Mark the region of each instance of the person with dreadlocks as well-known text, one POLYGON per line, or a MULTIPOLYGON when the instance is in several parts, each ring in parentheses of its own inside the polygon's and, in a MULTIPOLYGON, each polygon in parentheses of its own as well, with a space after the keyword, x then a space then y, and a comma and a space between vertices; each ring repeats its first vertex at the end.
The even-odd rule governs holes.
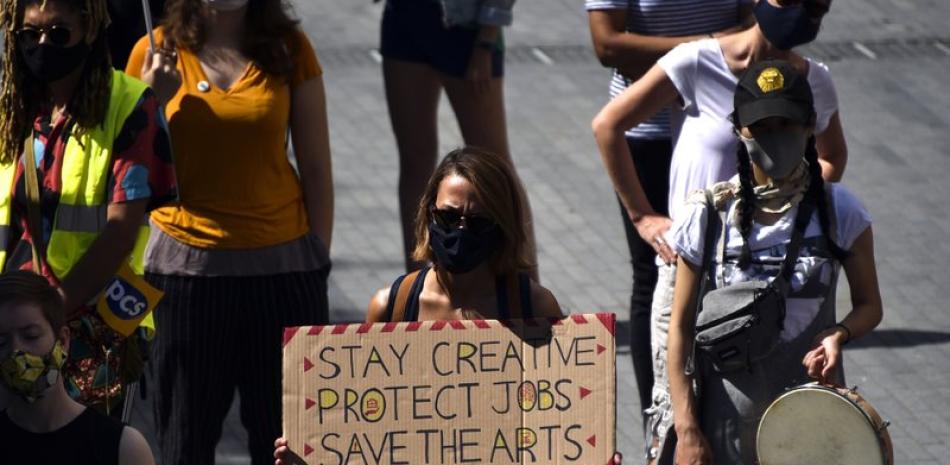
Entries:
POLYGON ((738 176, 710 187, 715 211, 710 213, 705 190, 692 193, 672 227, 671 245, 679 257, 669 333, 668 371, 676 436, 675 464, 755 464, 756 427, 767 406, 784 390, 813 378, 825 383, 844 383, 840 346, 871 331, 882 319, 882 306, 875 266, 870 215, 856 196, 840 184, 824 182, 813 139, 815 112, 811 89, 805 77, 786 61, 756 62, 741 78, 735 92, 733 122, 741 142, 737 148, 738 176), (695 397, 685 365, 693 343, 700 274, 711 273, 710 286, 729 286, 749 280, 775 280, 785 258, 800 208, 809 216, 800 221, 803 232, 786 299, 786 311, 777 347, 758 361, 753 358, 749 369, 728 373, 715 372, 702 354, 695 355, 696 373, 700 380, 700 397, 695 397), (836 323, 835 292, 840 267, 844 269, 849 285, 852 310, 836 323), (705 271, 706 223, 721 212, 723 221, 717 225, 705 271))
POLYGON ((73 400, 68 394, 62 381, 62 370, 71 342, 71 333, 66 323, 66 315, 58 292, 42 277, 31 272, 18 270, 0 275, 0 393, 12 394, 12 400, 0 414, 0 463, 15 465, 32 463, 66 465, 151 465, 155 462, 149 446, 140 432, 73 400))
POLYGON ((0 83, 0 270, 30 270, 45 276, 60 294, 73 331, 73 353, 66 368, 71 394, 86 404, 108 404, 122 394, 116 358, 104 353, 100 336, 112 334, 92 309, 91 303, 126 263, 134 271, 142 273, 141 251, 148 233, 143 227, 146 212, 176 195, 169 140, 156 98, 146 85, 112 68, 105 32, 109 22, 105 0, 3 0, 0 20, 5 36, 0 83))

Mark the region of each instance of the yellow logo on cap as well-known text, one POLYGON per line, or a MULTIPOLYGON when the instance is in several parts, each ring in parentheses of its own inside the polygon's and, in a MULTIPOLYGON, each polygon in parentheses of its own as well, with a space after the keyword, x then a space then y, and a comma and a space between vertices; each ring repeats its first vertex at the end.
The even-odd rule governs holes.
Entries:
POLYGON ((763 70, 757 78, 757 83, 760 89, 763 93, 767 93, 782 89, 784 86, 784 77, 778 69, 774 67, 770 67, 763 70))

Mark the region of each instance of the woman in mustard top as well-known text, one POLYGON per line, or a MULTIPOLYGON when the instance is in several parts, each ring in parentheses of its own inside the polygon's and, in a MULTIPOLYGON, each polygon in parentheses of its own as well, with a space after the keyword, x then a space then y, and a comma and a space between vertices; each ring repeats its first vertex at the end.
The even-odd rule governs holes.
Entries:
POLYGON ((156 417, 163 463, 213 463, 215 447, 236 389, 240 392, 242 420, 248 431, 250 453, 254 464, 267 463, 280 430, 281 336, 283 326, 326 324, 328 308, 326 282, 330 266, 328 252, 332 227, 333 197, 322 72, 310 43, 277 0, 174 0, 167 3, 164 25, 155 31, 157 53, 149 54, 147 38, 139 41, 130 58, 128 72, 142 75, 165 101, 180 188, 180 202, 155 211, 151 217, 153 229, 146 255, 148 280, 166 293, 163 303, 156 312, 157 336, 154 362, 159 380, 156 417), (288 160, 286 145, 288 129, 295 151, 299 176, 288 160))

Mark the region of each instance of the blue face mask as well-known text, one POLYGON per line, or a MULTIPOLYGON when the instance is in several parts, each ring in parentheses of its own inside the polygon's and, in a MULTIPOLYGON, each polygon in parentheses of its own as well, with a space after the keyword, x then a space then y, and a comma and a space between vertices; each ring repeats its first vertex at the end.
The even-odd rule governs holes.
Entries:
POLYGON ((812 16, 803 4, 783 7, 777 7, 770 4, 768 0, 759 0, 753 11, 760 28, 767 39, 777 48, 783 50, 789 50, 797 46, 811 42, 817 37, 820 27, 821 20, 812 16))

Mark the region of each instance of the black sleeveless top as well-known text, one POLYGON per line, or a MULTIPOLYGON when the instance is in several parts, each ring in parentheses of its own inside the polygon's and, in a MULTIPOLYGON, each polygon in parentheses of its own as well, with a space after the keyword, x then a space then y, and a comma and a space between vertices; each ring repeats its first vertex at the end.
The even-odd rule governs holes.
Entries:
MULTIPOLYGON (((421 269, 410 291, 404 314, 403 321, 418 321, 420 297, 427 273, 431 270, 431 266, 421 269)), ((529 319, 534 317, 531 295, 530 277, 525 273, 518 273, 518 282, 519 296, 522 312, 521 318, 529 319)), ((510 319, 507 279, 505 275, 496 276, 496 294, 499 316, 498 320, 505 320, 510 319)), ((403 275, 398 278, 391 287, 387 309, 387 320, 391 321, 396 298, 400 286, 407 275, 403 275)))
POLYGON ((0 464, 9 465, 44 464, 67 465, 119 465, 119 446, 124 425, 116 420, 87 408, 64 427, 50 433, 34 433, 26 431, 13 423, 9 418, 6 411, 0 412, 0 464))

